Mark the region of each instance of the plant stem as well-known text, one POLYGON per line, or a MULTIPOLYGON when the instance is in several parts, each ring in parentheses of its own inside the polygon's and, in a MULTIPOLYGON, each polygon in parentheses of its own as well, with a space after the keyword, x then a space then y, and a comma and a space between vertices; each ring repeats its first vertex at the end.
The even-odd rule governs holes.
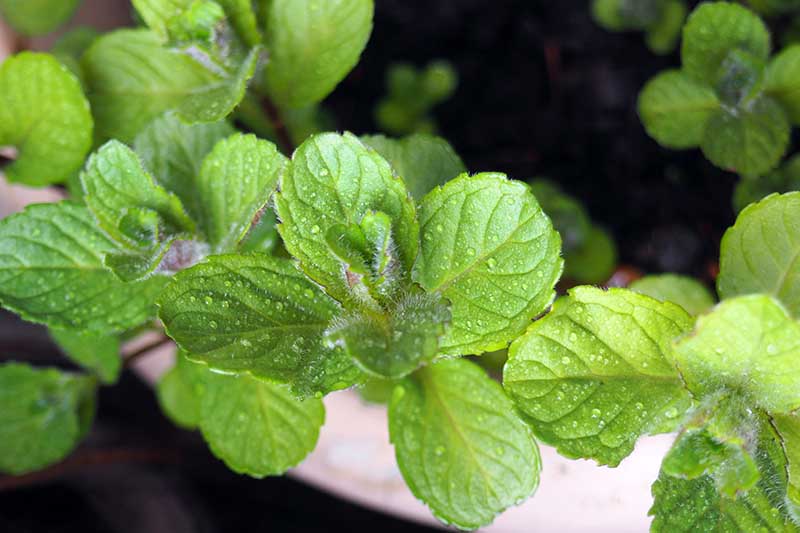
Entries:
POLYGON ((125 367, 128 367, 140 358, 150 353, 154 350, 173 341, 165 335, 161 335, 158 339, 144 346, 125 357, 123 363, 125 367))
POLYGON ((261 105, 271 122, 274 128, 279 146, 286 155, 290 157, 295 148, 285 122, 282 118, 280 110, 266 94, 259 92, 258 97, 261 105))

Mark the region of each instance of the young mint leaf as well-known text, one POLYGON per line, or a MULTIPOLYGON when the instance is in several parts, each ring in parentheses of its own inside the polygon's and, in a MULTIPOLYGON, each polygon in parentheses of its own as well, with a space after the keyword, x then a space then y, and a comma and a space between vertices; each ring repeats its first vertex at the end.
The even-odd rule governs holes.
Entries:
POLYGON ((64 181, 79 169, 91 147, 93 123, 88 103, 75 76, 52 56, 45 54, 24 52, 6 59, 0 66, 0 146, 12 145, 18 149, 19 155, 15 161, 3 169, 6 179, 34 186, 43 186, 64 181))
POLYGON ((788 485, 787 490, 787 504, 796 523, 800 517, 800 417, 797 413, 789 415, 773 415, 772 420, 773 426, 779 435, 787 464, 788 485))
POLYGON ((549 219, 543 212, 527 185, 507 179, 502 173, 482 173, 471 176, 463 175, 430 192, 421 202, 420 217, 422 240, 421 252, 414 268, 414 280, 429 292, 437 291, 451 302, 452 324, 441 343, 439 352, 453 355, 474 354, 503 348, 524 330, 532 318, 544 311, 554 298, 554 287, 562 269, 563 262, 559 255, 561 242, 549 219))
POLYGON ((381 135, 366 135, 359 137, 365 144, 373 148, 390 163, 397 174, 402 177, 413 198, 419 200, 437 185, 442 185, 451 179, 467 171, 465 165, 447 141, 439 137, 426 134, 413 134, 400 139, 394 139, 381 135))
POLYGON ((196 192, 200 209, 198 220, 199 228, 215 252, 232 251, 249 229, 255 216, 268 201, 287 163, 286 159, 271 142, 261 140, 252 135, 237 134, 219 142, 204 160, 196 185, 196 192))
POLYGON ((164 188, 178 196, 193 220, 199 220, 203 208, 196 183, 205 157, 219 141, 234 134, 235 130, 227 121, 221 121, 208 123, 188 124, 182 121, 173 113, 168 113, 150 122, 137 136, 133 144, 134 151, 139 155, 145 167, 164 188))
POLYGON ((714 305, 715 301, 713 296, 706 286, 691 277, 673 274, 662 274, 645 276, 631 283, 629 289, 662 301, 668 301, 679 305, 691 315, 697 315, 703 313, 714 305))
POLYGON ((16 31, 26 35, 42 35, 52 31, 65 22, 72 16, 81 0, 0 0, 0 14, 5 22, 12 26, 16 31))
POLYGON ((119 249, 97 226, 87 207, 69 202, 55 203, 29 206, 25 211, 0 220, 0 303, 30 321, 43 323, 58 329, 94 330, 103 332, 122 331, 140 324, 155 314, 154 300, 168 279, 157 275, 141 282, 123 283, 103 266, 103 257, 119 249))
POLYGON ((783 50, 772 59, 766 69, 764 76, 764 90, 766 94, 779 102, 787 112, 793 124, 800 124, 800 46, 794 45, 783 50))
POLYGON ((659 143, 670 148, 681 149, 699 146, 703 140, 709 119, 720 107, 720 103, 714 92, 709 86, 691 79, 686 73, 676 70, 667 70, 652 78, 641 91, 638 102, 638 112, 647 133, 659 143))
POLYGON ((689 330, 692 322, 688 314, 676 305, 661 302, 625 289, 604 290, 585 286, 572 289, 567 297, 557 301, 551 313, 531 326, 526 334, 511 344, 503 380, 505 388, 541 440, 557 447, 559 453, 572 458, 591 458, 602 464, 616 465, 631 452, 639 435, 673 431, 692 402, 671 360, 671 340, 689 330))
POLYGON ((262 378, 290 383, 299 396, 325 393, 350 386, 361 379, 360 373, 342 349, 322 346, 323 334, 332 318, 338 314, 339 306, 299 272, 291 262, 258 254, 244 256, 236 255, 211 256, 206 261, 179 273, 161 295, 159 315, 171 337, 195 359, 205 362, 212 368, 229 372, 246 372, 262 378))
POLYGON ((515 413, 512 404, 499 385, 486 375, 479 366, 462 359, 440 361, 424 368, 403 381, 395 389, 389 408, 390 441, 394 444, 399 468, 414 495, 428 505, 440 520, 464 529, 474 529, 489 524, 497 514, 527 498, 537 488, 541 464, 537 446, 528 429, 515 413))
POLYGON ((201 418, 201 398, 205 376, 209 371, 205 365, 194 363, 188 360, 184 352, 178 351, 175 365, 166 373, 162 376, 157 386, 157 397, 162 410, 176 425, 188 429, 195 429, 199 426, 201 418))
POLYGON ((400 378, 412 372, 422 364, 429 362, 436 356, 439 343, 450 317, 448 306, 438 295, 410 294, 403 297, 386 313, 369 311, 353 312, 336 319, 326 333, 329 340, 342 345, 362 370, 372 375, 383 378, 400 378))
POLYGON ((592 226, 583 244, 566 255, 563 276, 583 283, 598 284, 606 282, 612 275, 618 263, 617 247, 611 235, 605 230, 597 226, 592 226))
POLYGON ((306 274, 324 287, 326 292, 343 303, 361 303, 361 295, 352 289, 356 282, 325 240, 328 230, 336 224, 359 225, 368 212, 379 211, 389 216, 392 222, 392 249, 399 259, 398 277, 402 278, 410 270, 418 251, 419 230, 413 201, 409 197, 402 180, 394 175, 390 166, 378 153, 367 147, 351 134, 324 133, 310 137, 295 152, 290 166, 281 179, 280 190, 276 197, 276 207, 281 222, 279 230, 289 252, 298 259, 306 274))
POLYGON ((766 295, 750 295, 724 300, 709 314, 699 317, 692 333, 675 344, 674 357, 686 385, 694 395, 701 396, 725 389, 734 390, 749 402, 771 413, 788 413, 800 407, 800 326, 777 301, 766 295))
MULTIPOLYGON (((144 126, 167 111, 180 108, 191 94, 222 84, 220 76, 207 69, 188 55, 162 47, 157 37, 149 31, 124 29, 114 31, 99 38, 84 55, 82 63, 88 84, 92 111, 97 123, 97 138, 101 140, 116 138, 123 142, 131 142, 144 126)), ((218 106, 216 110, 221 113, 226 110, 218 106)), ((204 116, 204 121, 213 121, 204 116)))
POLYGON ((138 14, 149 28, 157 35, 162 42, 166 42, 169 38, 169 25, 170 21, 180 16, 195 0, 132 0, 132 3, 138 14))
POLYGON ((667 0, 662 3, 660 16, 656 22, 647 29, 646 38, 647 45, 651 50, 657 54, 668 54, 673 51, 680 36, 683 25, 686 18, 687 10, 686 6, 682 0, 667 0))
POLYGON ((117 336, 107 333, 88 332, 73 330, 50 329, 50 335, 62 350, 66 356, 88 370, 96 374, 104 384, 112 384, 117 381, 122 368, 122 359, 120 355, 120 340, 117 336))
POLYGON ((286 386, 261 381, 246 375, 226 375, 205 371, 201 407, 200 428, 213 453, 235 472, 257 477, 282 474, 302 461, 315 447, 325 416, 324 407, 320 399, 314 398, 303 400, 296 399, 286 386))
POLYGON ((330 0, 323 2, 316 0, 273 0, 268 3, 265 40, 269 51, 270 60, 266 68, 266 83, 271 94, 279 103, 293 107, 300 107, 323 100, 355 65, 371 33, 374 6, 372 0, 330 0))
POLYGON ((59 461, 72 451, 90 425, 94 415, 95 384, 91 378, 61 372, 54 369, 35 369, 27 365, 18 363, 0 364, 0 472, 16 475, 34 471, 59 461))
POLYGON ((788 146, 791 128, 784 110, 770 97, 761 97, 749 103, 746 107, 739 106, 734 109, 721 109, 710 118, 706 126, 701 146, 704 155, 716 166, 735 171, 746 176, 758 176, 771 170, 778 165, 788 146))
POLYGON ((740 213, 734 225, 726 231, 721 243, 720 262, 720 272, 717 282, 717 288, 722 299, 744 294, 761 293, 773 295, 795 316, 800 316, 800 264, 797 260, 800 249, 800 229, 796 222, 800 212, 800 193, 794 192, 781 195, 771 195, 759 202, 749 206, 740 213))
POLYGON ((795 532, 799 530, 790 520, 782 500, 786 490, 785 460, 777 437, 769 427, 765 427, 761 433, 755 457, 761 475, 757 484, 751 489, 731 497, 720 494, 712 477, 705 476, 689 480, 671 476, 662 471, 652 488, 654 502, 649 514, 655 517, 650 530, 655 533, 672 533, 676 531, 719 531, 729 533, 748 533, 753 531, 784 532, 795 532))
POLYGON ((684 28, 681 55, 683 68, 688 76, 698 82, 715 85, 723 71, 723 64, 731 52, 742 51, 750 54, 755 58, 766 61, 770 51, 770 33, 760 18, 742 6, 727 2, 712 2, 699 5, 690 15, 684 28))

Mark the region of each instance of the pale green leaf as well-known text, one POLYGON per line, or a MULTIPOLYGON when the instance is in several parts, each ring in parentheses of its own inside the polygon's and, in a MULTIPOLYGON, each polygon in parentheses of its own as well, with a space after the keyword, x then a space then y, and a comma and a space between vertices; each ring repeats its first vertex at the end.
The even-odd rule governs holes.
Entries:
POLYGON ((771 413, 787 413, 800 408, 800 326, 777 301, 766 295, 750 295, 724 300, 711 313, 699 317, 692 333, 675 344, 674 357, 686 385, 694 395, 700 396, 726 389, 735 391, 749 402, 771 413))
POLYGON ((708 120, 701 145, 704 155, 716 166, 748 176, 758 176, 771 170, 779 164, 788 146, 791 127, 784 111, 775 101, 768 97, 762 97, 751 102, 745 107, 719 110, 708 120))
POLYGON ((779 102, 787 112, 793 124, 800 124, 800 45, 793 45, 783 50, 772 59, 766 69, 764 76, 764 92, 779 102))
POLYGON ((176 424, 187 429, 194 429, 199 426, 201 418, 201 397, 205 378, 209 370, 205 365, 194 363, 188 360, 185 353, 178 351, 175 365, 160 378, 156 390, 159 403, 164 413, 176 424))
POLYGON ((439 137, 426 134, 413 134, 400 139, 394 139, 381 135, 366 135, 360 137, 363 142, 374 149, 390 163, 395 171, 404 181, 413 198, 419 200, 437 185, 442 185, 467 170, 463 162, 446 140, 439 137))
POLYGON ((388 215, 392 222, 392 241, 399 256, 401 270, 410 271, 418 250, 419 230, 413 202, 410 198, 401 179, 393 175, 390 165, 376 152, 368 148, 351 134, 324 133, 310 137, 294 153, 290 167, 281 179, 280 190, 276 197, 276 207, 281 222, 279 230, 289 252, 298 259, 306 274, 324 287, 327 293, 343 303, 358 301, 358 296, 352 291, 344 265, 326 243, 326 233, 334 224, 359 225, 366 213, 378 211, 388 215))
POLYGON ((320 101, 327 96, 355 65, 371 33, 373 12, 373 0, 329 0, 322 2, 315 0, 271 0, 268 5, 265 37, 270 59, 266 69, 266 81, 271 95, 280 103, 296 108, 320 101))
POLYGON ((96 330, 104 332, 125 330, 140 324, 155 314, 154 300, 168 279, 157 275, 141 282, 123 283, 103 266, 103 257, 118 250, 116 246, 97 226, 87 207, 69 202, 31 206, 21 213, 0 220, 0 303, 28 320, 45 324, 58 329, 96 330))
POLYGON ((198 220, 199 228, 215 252, 231 251, 245 235, 257 214, 267 203, 288 160, 279 152, 273 143, 259 139, 252 135, 237 134, 219 142, 204 160, 196 185, 196 192, 200 209, 198 220))
POLYGON ((744 294, 759 293, 771 294, 783 303, 795 317, 800 315, 800 193, 793 192, 781 195, 771 195, 759 202, 748 206, 738 216, 735 224, 727 230, 721 242, 720 263, 720 272, 717 282, 717 288, 722 299, 744 294))
POLYGON ((648 134, 662 145, 676 149, 681 149, 699 146, 703 139, 708 121, 720 107, 720 102, 712 89, 708 86, 693 80, 681 70, 667 70, 652 78, 641 91, 638 101, 638 113, 648 134))
POLYGON ((0 364, 0 472, 17 475, 40 469, 61 460, 73 450, 88 428, 94 415, 94 402, 95 386, 92 378, 60 372, 54 369, 35 369, 27 365, 16 363, 0 364))
POLYGON ((538 449, 528 429, 515 413, 512 404, 499 385, 488 377, 479 366, 462 359, 440 361, 417 372, 396 387, 389 408, 389 428, 399 467, 409 487, 416 497, 426 503, 440 520, 464 529, 474 529, 489 524, 497 514, 527 498, 537 487, 541 465, 538 449))
POLYGON ((557 301, 552 312, 532 325, 526 334, 512 344, 504 371, 504 386, 541 440, 557 447, 559 453, 571 458, 593 458, 601 464, 616 465, 631 452, 638 436, 674 430, 692 402, 670 357, 671 341, 690 329, 692 321, 688 314, 676 305, 661 302, 625 289, 604 290, 591 287, 578 287, 571 290, 568 296, 557 301))
POLYGON ((739 5, 727 2, 703 3, 692 12, 684 26, 681 53, 683 67, 688 76, 699 82, 714 84, 718 81, 723 69, 723 64, 731 52, 740 51, 748 53, 758 59, 766 61, 770 51, 770 34, 763 22, 756 15, 739 5))
POLYGON ((162 41, 166 41, 169 36, 169 22, 173 19, 179 16, 191 5, 194 0, 132 0, 131 2, 139 15, 145 23, 162 41))
POLYGON ((617 265, 618 258, 616 245, 610 234, 605 230, 597 226, 592 226, 583 244, 577 248, 565 254, 564 277, 575 280, 581 283, 598 284, 606 282, 613 274, 617 265))
POLYGON ((630 289, 661 301, 668 301, 679 305, 691 315, 697 315, 704 312, 714 305, 715 301, 713 296, 706 286, 691 277, 673 274, 647 275, 630 284, 630 289))
POLYGON ((67 330, 51 329, 50 334, 66 356, 88 370, 94 373, 106 384, 112 384, 116 382, 122 369, 122 359, 120 355, 120 339, 115 335, 107 333, 86 332, 74 330, 67 330))
POLYGON ((786 457, 787 467, 788 482, 787 491, 787 502, 795 519, 800 518, 800 482, 800 417, 797 413, 789 415, 773 415, 772 420, 775 429, 779 435, 784 453, 786 457))
POLYGON ((12 26, 16 31, 28 35, 39 35, 49 33, 70 19, 81 0, 0 0, 0 14, 5 22, 12 26))
POLYGON ((161 295, 159 315, 171 337, 195 359, 205 362, 212 368, 230 372, 250 373, 258 377, 290 383, 298 395, 325 393, 350 386, 361 379, 360 374, 342 349, 322 346, 323 334, 330 321, 339 311, 338 305, 298 271, 291 262, 260 254, 211 256, 204 262, 180 272, 161 295))
POLYGON ((18 151, 18 158, 2 170, 9 180, 35 186, 43 186, 64 181, 79 169, 91 147, 93 123, 88 103, 75 76, 54 58, 46 54, 23 52, 4 61, 0 67, 0 146, 15 146, 18 151))
POLYGON ((444 333, 450 317, 447 304, 435 295, 411 294, 403 297, 386 313, 366 311, 348 314, 336 319, 326 333, 329 339, 342 346, 364 372, 383 378, 399 378, 411 373, 419 366, 432 360, 437 354, 440 339, 444 333))
POLYGON ((217 142, 235 133, 234 128, 225 121, 208 123, 188 124, 179 119, 175 114, 169 113, 152 121, 137 135, 133 145, 135 151, 140 157, 145 167, 159 184, 180 198, 186 210, 193 220, 199 220, 203 208, 196 183, 205 157, 213 149, 217 142))
POLYGON ((549 219, 543 212, 527 185, 507 179, 504 174, 483 173, 472 176, 463 175, 430 192, 421 202, 420 217, 422 240, 421 252, 414 268, 414 279, 429 292, 437 291, 451 302, 452 324, 441 343, 440 352, 453 355, 476 354, 503 348, 524 330, 532 318, 544 311, 554 298, 554 286, 561 272, 563 262, 559 255, 561 242, 549 219))
POLYGON ((92 111, 96 121, 97 139, 116 138, 123 142, 131 142, 147 124, 167 111, 177 109, 184 103, 189 95, 221 83, 220 77, 207 69, 188 55, 162 47, 157 37, 151 31, 123 29, 111 32, 98 39, 84 55, 82 62, 87 81, 92 111))

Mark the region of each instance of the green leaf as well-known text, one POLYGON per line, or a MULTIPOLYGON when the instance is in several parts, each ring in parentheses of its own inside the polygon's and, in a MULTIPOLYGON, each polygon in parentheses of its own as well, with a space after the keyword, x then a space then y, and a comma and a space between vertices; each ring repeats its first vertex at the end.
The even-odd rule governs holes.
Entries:
POLYGON ((532 191, 542 209, 550 218, 554 227, 561 237, 563 253, 566 255, 582 246, 587 242, 591 228, 591 222, 587 213, 578 200, 562 191, 558 184, 546 178, 538 178, 529 182, 532 191))
POLYGON ((0 0, 0 14, 5 22, 12 26, 16 31, 28 35, 41 35, 51 32, 71 18, 81 0, 0 0))
POLYGON ((64 181, 80 168, 86 155, 91 148, 93 123, 88 103, 75 76, 52 56, 45 54, 24 52, 6 59, 0 66, 0 146, 15 146, 19 153, 17 160, 2 169, 7 179, 33 186, 43 186, 64 181))
POLYGON ((270 54, 270 60, 266 68, 266 82, 271 95, 282 104, 294 107, 299 107, 320 101, 327 96, 355 65, 371 33, 373 12, 373 0, 329 0, 321 3, 316 0, 272 0, 268 5, 265 40, 270 54))
POLYGON ((429 292, 437 291, 451 302, 452 324, 441 343, 440 353, 456 355, 475 354, 503 348, 524 330, 532 318, 544 311, 554 298, 554 286, 560 275, 563 262, 559 255, 561 240, 526 184, 507 179, 502 173, 482 173, 471 176, 463 175, 426 195, 421 204, 420 217, 422 240, 421 252, 414 269, 414 280, 429 292))
POLYGON ((566 254, 563 276, 583 283, 598 284, 606 282, 613 274, 617 265, 618 258, 616 244, 608 232, 597 226, 592 226, 584 243, 579 247, 566 254))
POLYGON ((766 69, 764 76, 764 92, 779 102, 787 112, 793 124, 800 124, 800 45, 794 45, 788 47, 772 58, 766 69))
POLYGON ((717 282, 717 288, 722 299, 744 294, 759 293, 771 294, 783 303, 794 316, 800 316, 800 233, 798 218, 800 214, 800 193, 794 192, 781 195, 771 195, 759 202, 749 206, 740 213, 734 225, 726 231, 721 243, 720 262, 720 272, 717 282))
POLYGON ((329 247, 326 238, 329 228, 336 224, 359 225, 366 214, 378 210, 391 218, 393 247, 399 256, 401 274, 410 271, 418 250, 419 230, 413 201, 409 197, 402 180, 394 175, 388 163, 373 150, 369 149, 351 134, 324 133, 310 137, 294 153, 290 167, 281 179, 280 191, 276 196, 276 207, 281 222, 279 230, 289 252, 300 261, 301 266, 308 276, 323 286, 326 292, 343 303, 361 303, 360 296, 353 290, 344 265, 329 247))
POLYGON ((5 363, 0 366, 0 471, 14 475, 18 475, 37 470, 59 461, 71 452, 85 433, 93 418, 95 386, 91 378, 61 372, 54 369, 35 369, 25 364, 5 363))
POLYGON ((645 276, 631 283, 629 288, 639 293, 647 295, 660 301, 668 301, 679 305, 691 315, 697 315, 703 313, 714 305, 715 301, 713 296, 706 286, 691 277, 673 274, 661 274, 645 276))
POLYGON ((537 487, 541 465, 538 449, 528 429, 515 413, 512 405, 500 386, 492 380, 475 364, 462 359, 440 361, 417 372, 396 387, 389 408, 390 441, 394 444, 398 465, 412 493, 427 504, 440 520, 464 529, 474 529, 489 524, 497 514, 527 498, 537 487))
POLYGON ((219 142, 204 160, 196 185, 196 192, 200 209, 198 220, 199 227, 215 253, 232 251, 249 229, 255 216, 267 203, 288 161, 277 149, 273 143, 259 139, 253 135, 237 134, 219 142))
POLYGON ((733 204, 735 210, 738 214, 748 205, 759 201, 774 192, 782 193, 800 190, 800 156, 796 155, 784 162, 777 170, 756 179, 740 179, 734 191, 733 204))
POLYGON ((420 199, 437 185, 442 185, 451 179, 467 171, 465 165, 446 140, 435 136, 424 134, 413 134, 400 139, 394 139, 381 135, 367 135, 359 137, 365 144, 373 148, 390 163, 397 174, 402 177, 413 198, 420 199))
POLYGON ((139 15, 148 27, 158 36, 161 41, 167 41, 169 34, 169 22, 173 19, 180 16, 192 3, 195 0, 132 0, 133 5, 139 15))
POLYGON ((719 390, 730 389, 744 396, 747 400, 771 413, 787 413, 800 407, 800 367, 796 362, 800 356, 800 324, 794 321, 777 301, 766 295, 750 295, 724 300, 709 314, 699 317, 692 333, 675 344, 674 357, 688 388, 696 395, 705 395, 719 390))
POLYGON ((240 37, 247 46, 254 47, 261 44, 262 38, 255 12, 252 0, 216 0, 224 9, 231 23, 240 37))
POLYGON ((351 313, 336 319, 326 333, 329 340, 341 344, 362 370, 374 376, 385 378, 400 378, 412 372, 422 364, 429 362, 436 356, 439 343, 450 317, 447 305, 436 295, 412 294, 403 297, 386 314, 368 311, 351 313))
POLYGON ((81 67, 80 60, 83 54, 97 38, 101 34, 92 27, 81 26, 73 29, 67 32, 58 39, 51 49, 51 53, 78 78, 82 86, 86 86, 83 72, 81 67))
POLYGON ((283 474, 290 468, 300 463, 315 447, 326 413, 321 400, 314 398, 298 401, 285 386, 265 382, 246 375, 237 376, 206 372, 204 387, 201 399, 201 419, 200 428, 213 453, 235 472, 257 477, 283 474))
POLYGON ((631 452, 639 435, 673 431, 691 404, 690 398, 671 360, 671 340, 689 330, 692 322, 688 314, 676 305, 661 302, 625 289, 604 290, 586 286, 573 288, 567 297, 557 301, 552 312, 532 325, 526 334, 512 343, 504 373, 503 385, 541 440, 556 447, 561 454, 571 458, 591 458, 602 464, 616 465, 631 452))
POLYGON ((652 488, 654 503, 649 513, 654 519, 650 530, 655 533, 672 533, 678 531, 700 531, 734 533, 748 533, 754 531, 781 532, 794 532, 798 530, 785 513, 782 497, 786 490, 785 461, 776 434, 766 427, 760 436, 758 448, 755 455, 761 476, 755 487, 734 497, 725 496, 719 493, 711 475, 689 480, 671 476, 662 471, 652 488))
POLYGON ((793 517, 797 520, 800 515, 798 512, 800 509, 800 417, 796 414, 789 415, 773 415, 772 421, 776 431, 779 435, 784 453, 786 457, 788 478, 787 497, 787 502, 793 517))
POLYGON ((779 164, 788 146, 791 127, 783 110, 775 101, 766 96, 754 101, 746 108, 738 108, 734 110, 721 110, 712 116, 707 124, 701 148, 705 156, 718 167, 748 176, 758 176, 771 170, 779 164))
POLYGON ((159 403, 163 411, 176 425, 188 429, 194 429, 199 426, 201 419, 201 398, 204 380, 209 370, 205 365, 191 362, 181 350, 177 355, 175 365, 166 373, 162 376, 157 385, 157 395, 159 403))
POLYGON ((298 271, 291 262, 259 254, 210 256, 206 261, 179 273, 161 295, 159 315, 171 337, 195 359, 206 363, 212 368, 228 372, 250 373, 261 378, 290 383, 298 395, 322 394, 351 386, 362 378, 343 349, 323 347, 322 336, 331 319, 339 313, 339 306, 298 271))
POLYGON ((141 159, 145 167, 153 176, 160 185, 180 198, 186 210, 193 220, 199 220, 202 207, 196 183, 205 157, 213 149, 217 142, 236 133, 234 129, 227 121, 192 124, 185 123, 172 113, 168 113, 150 122, 137 136, 133 144, 134 150, 141 159))
POLYGON ((45 324, 58 329, 94 330, 103 332, 123 331, 142 323, 155 314, 154 300, 168 279, 157 275, 141 282, 123 283, 103 266, 103 257, 118 250, 115 244, 99 229, 87 208, 71 202, 61 202, 56 204, 32 205, 21 213, 10 216, 0 221, 0 302, 7 308, 21 315, 24 319, 45 324))
POLYGON ((647 30, 646 38, 647 46, 654 52, 658 54, 667 54, 673 51, 680 36, 681 32, 687 12, 686 6, 682 0, 668 0, 663 3, 659 20, 647 30))
POLYGON ((112 334, 80 331, 51 329, 49 333, 65 354, 68 357, 86 369, 94 373, 106 384, 112 384, 117 381, 122 368, 122 359, 120 355, 120 341, 118 337, 112 334))
POLYGON ((592 15, 595 22, 602 27, 610 31, 622 31, 626 29, 626 22, 622 16, 620 6, 622 0, 593 0, 592 5, 592 15))
MULTIPOLYGON (((85 54, 82 62, 88 84, 91 104, 97 127, 96 137, 101 140, 116 138, 123 142, 131 142, 147 124, 167 111, 179 109, 190 95, 222 84, 221 78, 204 67, 188 55, 163 48, 155 35, 149 31, 124 29, 111 32, 98 39, 85 54)), ((218 107, 213 111, 224 112, 224 108, 218 107)), ((204 116, 204 121, 213 121, 204 116)))
POLYGON ((683 68, 687 75, 698 82, 710 84, 715 84, 724 69, 723 64, 731 52, 738 51, 746 52, 763 61, 767 60, 770 50, 770 34, 764 23, 754 14, 742 6, 726 2, 702 3, 691 13, 683 30, 683 38, 681 52, 683 68))
POLYGON ((676 70, 667 70, 652 78, 641 91, 638 101, 638 112, 647 133, 659 143, 672 149, 683 149, 699 146, 703 140, 708 122, 712 116, 720 107, 720 103, 714 92, 709 86, 694 81, 684 72, 676 70))

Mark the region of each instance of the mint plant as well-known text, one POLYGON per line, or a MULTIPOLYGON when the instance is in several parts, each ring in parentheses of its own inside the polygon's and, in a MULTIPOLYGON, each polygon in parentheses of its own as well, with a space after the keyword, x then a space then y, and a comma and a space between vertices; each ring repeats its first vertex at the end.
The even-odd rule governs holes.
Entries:
POLYGON ((687 11, 685 3, 681 0, 594 0, 592 4, 592 14, 595 21, 604 28, 610 31, 640 31, 645 33, 645 41, 650 50, 658 54, 666 54, 671 52, 676 46, 687 11))
POLYGON ((796 293, 798 236, 793 220, 800 212, 800 192, 771 196, 744 209, 723 239, 717 290, 723 301, 715 307, 709 293, 694 281, 672 275, 641 279, 630 289, 603 290, 585 286, 577 287, 556 302, 552 311, 511 344, 503 383, 538 438, 568 457, 591 459, 613 467, 630 454, 640 435, 679 431, 675 443, 663 461, 660 476, 653 486, 652 531, 697 530, 751 531, 756 527, 771 531, 795 531, 798 526, 796 411, 800 405, 797 354, 800 331, 796 318, 799 301, 796 293))
POLYGON ((763 175, 777 166, 787 149, 792 126, 798 122, 796 94, 796 65, 800 56, 800 50, 792 45, 770 58, 770 35, 764 23, 754 14, 742 6, 725 2, 702 3, 690 16, 684 28, 681 50, 682 69, 662 72, 647 83, 639 95, 639 113, 648 134, 665 147, 676 149, 700 147, 706 157, 716 166, 749 177, 763 175))

